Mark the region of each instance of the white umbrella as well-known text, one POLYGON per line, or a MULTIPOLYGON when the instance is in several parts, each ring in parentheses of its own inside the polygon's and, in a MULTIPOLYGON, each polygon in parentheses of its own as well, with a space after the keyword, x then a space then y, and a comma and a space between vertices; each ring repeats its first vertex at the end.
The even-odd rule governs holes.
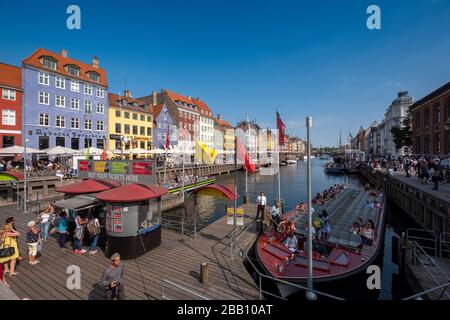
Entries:
POLYGON ((165 150, 161 149, 153 149, 147 152, 150 154, 165 154, 166 152, 165 150))
MULTIPOLYGON (((85 155, 87 154, 87 150, 89 149, 89 154, 92 155, 102 155, 104 151, 105 150, 95 147, 89 147, 91 148, 85 148, 78 151, 79 154, 85 155)), ((111 152, 107 151, 106 151, 108 155, 111 152)))
MULTIPOLYGON (((78 153, 78 150, 76 150, 60 146, 58 146, 44 150, 43 151, 49 155, 72 155, 78 153)), ((28 153, 28 150, 27 151, 28 153)))
POLYGON ((148 154, 150 151, 144 149, 138 148, 134 148, 133 150, 132 148, 132 153, 135 154, 148 154))
MULTIPOLYGON (((11 146, 13 147, 9 147, 0 149, 0 155, 14 155, 23 154, 25 148, 21 146, 11 146)), ((27 147, 26 150, 27 154, 44 154, 45 152, 46 151, 40 150, 39 150, 27 147)))

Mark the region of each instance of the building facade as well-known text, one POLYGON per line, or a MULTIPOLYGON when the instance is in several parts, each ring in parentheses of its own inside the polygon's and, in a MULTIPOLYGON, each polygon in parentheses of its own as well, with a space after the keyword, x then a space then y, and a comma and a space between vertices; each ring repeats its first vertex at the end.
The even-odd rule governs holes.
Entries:
POLYGON ((200 120, 199 125, 200 123, 199 138, 200 142, 210 148, 214 148, 214 123, 215 123, 212 111, 205 102, 199 99, 201 98, 193 99, 194 103, 199 107, 200 111, 200 120))
POLYGON ((174 116, 173 115, 164 103, 153 106, 154 126, 154 135, 153 133, 154 148, 163 149, 165 148, 167 141, 167 136, 169 133, 169 147, 176 148, 179 140, 184 138, 178 136, 178 130, 176 124, 177 123, 173 120, 174 116))
POLYGON ((434 91, 415 103, 411 106, 412 114, 413 151, 415 154, 432 155, 439 155, 444 156, 450 154, 450 82, 434 91))
POLYGON ((140 150, 151 150, 153 147, 153 116, 149 106, 143 102, 133 98, 130 91, 125 91, 123 96, 110 93, 108 94, 109 108, 109 123, 108 128, 109 150, 116 156, 127 154, 140 157, 140 150), (133 149, 140 149, 135 152, 129 151, 133 149))
POLYGON ((63 50, 58 54, 43 49, 39 49, 23 61, 23 86, 25 94, 24 103, 25 122, 23 126, 23 131, 30 147, 42 150, 58 146, 68 147, 76 150, 92 146, 103 148, 106 142, 108 129, 108 84, 105 70, 100 68, 98 58, 94 57, 91 65, 69 58, 67 51, 63 50))
POLYGON ((0 64, 0 108, 2 119, 0 127, 0 148, 15 146, 22 146, 22 96, 23 92, 22 87, 22 72, 21 68, 1 63, 0 64))

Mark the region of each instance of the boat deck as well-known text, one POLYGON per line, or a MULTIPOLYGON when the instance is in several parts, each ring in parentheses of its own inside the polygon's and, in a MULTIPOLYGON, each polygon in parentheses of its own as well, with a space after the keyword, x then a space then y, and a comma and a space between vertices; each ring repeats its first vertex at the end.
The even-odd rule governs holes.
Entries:
MULTIPOLYGON (((162 299, 162 280, 167 279, 209 299, 234 300, 259 299, 258 291, 252 279, 239 259, 231 260, 229 247, 231 226, 226 225, 226 216, 200 231, 195 239, 179 234, 174 231, 162 229, 162 245, 135 260, 125 261, 124 285, 128 299, 162 299), (209 263, 209 282, 203 285, 199 280, 201 263, 209 263)), ((26 261, 22 261, 16 270, 20 275, 8 280, 14 293, 21 299, 46 300, 96 300, 103 299, 103 289, 98 283, 104 269, 110 262, 101 250, 94 256, 72 254, 72 250, 60 251, 55 239, 51 237, 45 246, 39 264, 31 267, 26 261), (68 275, 67 268, 73 265, 79 266, 81 270, 81 290, 69 290, 66 286, 68 275)), ((5 206, 0 208, 0 222, 11 216, 15 216, 18 229, 22 234, 18 241, 21 255, 26 256, 25 232, 27 222, 34 219, 36 215, 18 213, 14 206, 5 206)), ((198 299, 195 295, 171 285, 165 287, 165 298, 170 299, 198 299)), ((242 247, 248 246, 255 241, 257 235, 252 229, 240 239, 242 247)), ((245 207, 246 214, 253 215, 254 206, 245 207)))

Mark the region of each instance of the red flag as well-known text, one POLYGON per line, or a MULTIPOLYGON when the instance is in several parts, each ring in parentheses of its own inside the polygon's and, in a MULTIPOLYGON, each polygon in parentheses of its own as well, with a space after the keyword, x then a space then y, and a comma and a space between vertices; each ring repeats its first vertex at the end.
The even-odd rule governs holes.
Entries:
POLYGON ((168 150, 170 145, 170 132, 168 128, 166 140, 165 149, 168 150))
POLYGON ((285 141, 285 125, 282 120, 278 112, 278 111, 276 112, 277 118, 277 127, 279 134, 279 145, 282 146, 284 145, 285 141))
POLYGON ((106 161, 107 159, 106 144, 104 143, 103 151, 101 156, 101 160, 106 161))
POLYGON ((244 167, 247 172, 249 171, 253 173, 257 172, 256 171, 256 167, 254 163, 252 161, 249 155, 246 151, 243 145, 238 141, 237 142, 237 148, 238 148, 237 152, 243 157, 244 161, 244 167))

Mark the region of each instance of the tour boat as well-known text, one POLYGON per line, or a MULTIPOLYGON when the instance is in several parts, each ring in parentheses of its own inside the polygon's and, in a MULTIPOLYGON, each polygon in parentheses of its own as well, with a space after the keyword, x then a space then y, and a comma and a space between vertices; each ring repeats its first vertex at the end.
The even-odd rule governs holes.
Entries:
MULTIPOLYGON (((383 194, 377 191, 367 191, 363 189, 345 189, 332 202, 321 206, 315 206, 315 212, 312 217, 314 222, 321 210, 326 209, 329 215, 329 221, 332 229, 328 241, 315 240, 322 249, 322 255, 314 250, 313 257, 313 283, 320 283, 322 288, 337 280, 345 279, 359 274, 372 264, 377 257, 381 247, 384 235, 384 225, 385 215, 383 194), (361 216, 365 224, 370 218, 375 224, 373 245, 363 244, 360 236, 354 234, 350 231, 354 223, 361 216)), ((283 281, 273 281, 282 297, 286 297, 301 290, 297 287, 291 286, 290 283, 306 286, 308 275, 308 265, 307 248, 303 246, 307 241, 307 229, 305 225, 308 215, 294 209, 283 215, 283 220, 295 222, 299 251, 294 254, 283 244, 283 234, 270 228, 265 231, 258 239, 255 246, 255 254, 263 271, 269 276, 283 281)))
POLYGON ((346 166, 339 164, 329 163, 324 166, 324 170, 326 174, 331 175, 338 175, 347 174, 349 173, 349 169, 345 167, 346 166))

